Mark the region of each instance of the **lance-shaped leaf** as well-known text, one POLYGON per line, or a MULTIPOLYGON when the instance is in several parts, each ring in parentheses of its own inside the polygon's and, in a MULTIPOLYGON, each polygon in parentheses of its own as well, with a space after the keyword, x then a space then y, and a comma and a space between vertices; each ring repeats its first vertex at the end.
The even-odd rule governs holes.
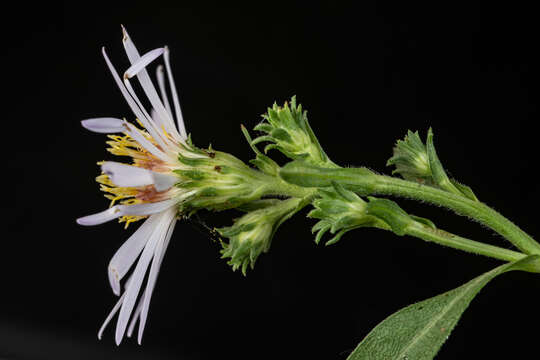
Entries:
POLYGON ((397 312, 386 319, 373 329, 350 355, 346 360, 432 360, 455 326, 463 313, 477 293, 490 281, 497 276, 507 271, 518 270, 538 272, 540 268, 540 256, 532 255, 518 261, 502 265, 486 273, 455 289, 424 301, 411 305, 397 312))

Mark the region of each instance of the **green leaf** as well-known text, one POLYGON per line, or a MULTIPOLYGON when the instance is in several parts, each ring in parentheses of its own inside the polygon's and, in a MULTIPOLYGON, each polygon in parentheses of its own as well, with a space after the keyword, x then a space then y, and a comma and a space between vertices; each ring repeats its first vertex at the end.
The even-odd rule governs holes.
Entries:
POLYGON ((350 355, 346 360, 432 360, 457 323, 462 314, 476 294, 492 279, 505 272, 515 270, 523 270, 527 271, 538 266, 540 262, 540 256, 532 255, 515 262, 504 264, 451 291, 409 306, 397 312, 386 319, 374 328, 350 355))
POLYGON ((427 138, 426 145, 430 168, 431 168, 432 176, 434 181, 440 188, 457 195, 463 195, 454 185, 450 180, 445 171, 437 155, 433 142, 433 133, 431 128, 429 128, 427 138))

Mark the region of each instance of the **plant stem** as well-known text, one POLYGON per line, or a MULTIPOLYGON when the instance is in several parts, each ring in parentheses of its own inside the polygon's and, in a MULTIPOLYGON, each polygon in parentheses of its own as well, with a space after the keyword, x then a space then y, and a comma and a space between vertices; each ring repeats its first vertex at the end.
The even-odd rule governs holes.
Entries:
POLYGON ((509 220, 496 211, 481 202, 477 202, 464 197, 435 188, 387 176, 380 175, 376 175, 377 180, 373 184, 373 193, 378 194, 391 195, 424 201, 451 209, 457 213, 468 217, 489 227, 510 241, 519 249, 527 254, 540 254, 540 245, 531 237, 509 220))
POLYGON ((439 229, 434 229, 417 222, 414 222, 405 229, 406 234, 431 242, 472 253, 486 256, 509 262, 521 259, 527 256, 525 254, 487 244, 482 243, 458 236, 439 229))

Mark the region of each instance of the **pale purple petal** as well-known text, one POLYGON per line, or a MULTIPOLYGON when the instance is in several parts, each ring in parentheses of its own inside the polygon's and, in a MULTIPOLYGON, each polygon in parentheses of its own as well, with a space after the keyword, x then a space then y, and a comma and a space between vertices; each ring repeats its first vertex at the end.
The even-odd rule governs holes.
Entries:
POLYGON ((169 225, 166 235, 157 245, 150 270, 143 300, 143 304, 140 319, 138 335, 138 343, 141 344, 143 334, 148 314, 150 302, 162 262, 171 237, 177 221, 172 221, 169 225))
MULTIPOLYGON (((152 106, 156 111, 161 121, 158 123, 164 124, 165 128, 175 139, 182 140, 182 139, 175 127, 173 119, 164 107, 150 78, 146 69, 143 68, 137 75, 137 78, 140 82, 142 87, 152 106)), ((140 59, 140 55, 125 28, 122 25, 123 35, 123 42, 126 53, 131 63, 134 64, 140 59)))
POLYGON ((89 226, 98 225, 110 221, 119 217, 123 215, 120 209, 116 205, 104 211, 94 214, 79 218, 75 221, 79 224, 85 226, 89 226))
POLYGON ((136 75, 153 61, 163 54, 164 48, 158 48, 148 52, 141 57, 130 66, 126 71, 124 76, 130 78, 136 75))
POLYGON ((124 131, 123 125, 123 120, 116 118, 104 117, 102 118, 94 118, 83 120, 81 121, 81 125, 85 128, 93 132, 100 133, 118 133, 124 131))
POLYGON ((151 185, 155 182, 151 171, 140 167, 125 164, 116 162, 109 161, 103 163, 101 166, 102 172, 108 175, 113 184, 120 187, 133 187, 151 185))
POLYGON ((125 332, 135 304, 141 285, 151 260, 154 255, 156 247, 165 234, 169 226, 170 222, 174 220, 175 212, 171 210, 163 214, 156 225, 154 230, 143 251, 132 276, 132 280, 126 291, 126 296, 121 307, 116 329, 115 339, 117 344, 121 342, 125 332))
POLYGON ((120 281, 127 273, 143 249, 154 229, 157 220, 162 214, 154 214, 149 217, 123 244, 116 252, 109 263, 108 272, 109 281, 114 294, 116 295, 120 295, 120 281))
POLYGON ((169 51, 167 46, 164 50, 164 55, 165 65, 167 73, 172 96, 175 109, 177 124, 179 132, 183 139, 187 139, 187 135, 180 106, 179 100, 175 84, 170 65, 169 56, 169 51))

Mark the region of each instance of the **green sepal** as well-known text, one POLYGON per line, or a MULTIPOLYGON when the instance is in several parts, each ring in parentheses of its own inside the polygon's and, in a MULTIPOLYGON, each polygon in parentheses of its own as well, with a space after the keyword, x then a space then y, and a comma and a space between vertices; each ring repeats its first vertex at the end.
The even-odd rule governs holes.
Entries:
POLYGON ((252 140, 250 135, 247 129, 241 124, 241 129, 248 143, 256 155, 255 159, 250 160, 250 163, 256 166, 260 170, 264 173, 274 176, 277 176, 279 169, 279 167, 277 163, 267 156, 261 153, 255 145, 254 141, 252 140))
POLYGON ((450 179, 450 180, 455 187, 465 196, 471 200, 479 202, 478 198, 477 198, 472 189, 468 186, 460 183, 456 180, 454 179, 450 179))
POLYGON ((394 233, 402 237, 406 232, 407 227, 414 221, 410 216, 393 201, 386 199, 381 199, 372 197, 368 197, 369 201, 367 205, 367 213, 377 218, 382 219, 385 223, 389 225, 394 233))
POLYGON ((432 174, 433 182, 440 188, 449 192, 459 195, 463 195, 452 183, 446 173, 437 155, 433 141, 433 133, 431 128, 429 128, 427 137, 426 146, 429 162, 432 174))
POLYGON ((415 221, 421 223, 426 226, 432 229, 437 229, 436 225, 430 220, 426 218, 421 217, 410 214, 408 215, 415 221))
POLYGON ((274 206, 281 201, 278 199, 259 199, 240 205, 237 209, 244 212, 248 212, 265 208, 270 206, 274 206))

